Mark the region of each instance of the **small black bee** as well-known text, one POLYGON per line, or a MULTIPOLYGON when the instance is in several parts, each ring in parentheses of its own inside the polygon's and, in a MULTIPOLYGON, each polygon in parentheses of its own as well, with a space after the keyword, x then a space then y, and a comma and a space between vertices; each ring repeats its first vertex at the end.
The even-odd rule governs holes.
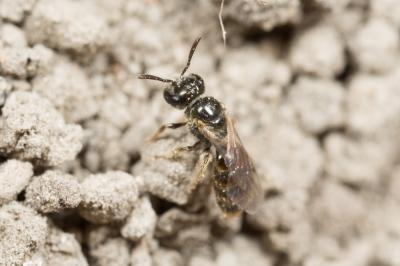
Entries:
POLYGON ((234 214, 244 210, 250 213, 254 213, 258 203, 262 196, 260 183, 253 164, 248 154, 244 148, 236 131, 232 120, 221 103, 213 97, 201 96, 205 91, 205 87, 203 79, 198 74, 191 74, 184 76, 190 65, 191 59, 201 38, 197 38, 194 42, 191 48, 188 58, 187 63, 180 76, 177 80, 165 79, 153 75, 145 74, 138 75, 140 79, 149 79, 163 82, 171 84, 164 91, 164 99, 172 106, 179 109, 185 109, 185 115, 186 121, 181 123, 174 123, 161 126, 155 135, 158 136, 161 132, 167 128, 175 129, 187 125, 192 134, 196 136, 199 140, 194 146, 182 148, 186 150, 190 150, 199 144, 203 144, 208 150, 212 145, 216 148, 212 156, 213 158, 204 162, 207 166, 202 167, 205 170, 210 163, 214 172, 212 182, 216 196, 217 202, 223 212, 227 214, 234 214))

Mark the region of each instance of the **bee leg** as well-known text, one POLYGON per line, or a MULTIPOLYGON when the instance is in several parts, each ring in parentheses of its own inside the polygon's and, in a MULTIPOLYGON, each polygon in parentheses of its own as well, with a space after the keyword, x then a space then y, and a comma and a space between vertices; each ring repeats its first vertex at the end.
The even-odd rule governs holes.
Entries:
POLYGON ((172 152, 171 155, 172 158, 177 158, 179 157, 181 153, 185 152, 189 152, 197 149, 202 143, 201 141, 198 141, 192 145, 188 146, 175 148, 172 152))
POLYGON ((194 150, 198 148, 202 143, 201 141, 198 141, 192 145, 183 147, 178 147, 173 150, 169 153, 165 155, 157 156, 157 158, 160 158, 174 160, 180 157, 180 155, 184 152, 189 152, 194 150))
POLYGON ((165 124, 159 127, 157 131, 148 139, 149 142, 153 142, 159 139, 160 136, 167 128, 172 129, 176 129, 186 125, 188 123, 186 122, 181 122, 177 123, 171 123, 165 124))
POLYGON ((208 174, 211 165, 213 161, 213 156, 211 152, 207 150, 201 154, 199 160, 196 164, 194 171, 194 181, 191 189, 195 189, 198 185, 204 182, 209 175, 208 174))

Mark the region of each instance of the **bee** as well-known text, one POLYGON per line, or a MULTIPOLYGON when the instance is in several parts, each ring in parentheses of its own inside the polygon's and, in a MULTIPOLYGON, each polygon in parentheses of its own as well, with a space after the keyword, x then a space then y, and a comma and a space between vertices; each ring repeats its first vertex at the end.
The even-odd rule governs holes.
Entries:
POLYGON ((185 118, 185 122, 167 124, 161 126, 154 136, 155 137, 168 128, 175 129, 183 126, 187 126, 192 134, 198 138, 198 142, 191 146, 181 148, 181 150, 191 150, 200 145, 203 145, 205 151, 210 152, 211 156, 205 159, 202 169, 206 169, 210 164, 212 171, 212 183, 216 197, 217 203, 222 211, 226 214, 235 214, 244 211, 251 214, 255 212, 262 197, 262 192, 259 179, 257 175, 252 161, 244 147, 240 139, 234 126, 234 122, 224 107, 217 99, 207 96, 202 96, 205 91, 205 85, 203 79, 198 75, 193 73, 185 75, 190 65, 191 60, 201 38, 199 38, 194 41, 190 50, 186 65, 177 80, 166 79, 156 76, 148 74, 140 74, 138 79, 146 79, 159 81, 170 84, 164 90, 164 98, 167 103, 178 109, 184 110, 185 118), (212 153, 210 151, 213 146, 212 153))

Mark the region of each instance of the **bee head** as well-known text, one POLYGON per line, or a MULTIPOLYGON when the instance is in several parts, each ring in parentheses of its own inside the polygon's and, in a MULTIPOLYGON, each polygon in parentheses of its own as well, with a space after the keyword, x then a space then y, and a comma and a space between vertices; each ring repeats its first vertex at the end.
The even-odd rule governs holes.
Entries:
POLYGON ((204 93, 205 89, 204 82, 200 76, 196 74, 190 74, 190 75, 182 77, 176 82, 174 82, 164 90, 164 98, 168 103, 174 107, 179 109, 183 109, 187 107, 191 102, 199 96, 204 93))
POLYGON ((200 76, 196 74, 191 74, 184 76, 189 67, 192 57, 201 38, 197 38, 193 43, 188 57, 186 65, 182 71, 180 76, 178 80, 174 81, 175 80, 161 78, 157 76, 147 74, 143 74, 139 75, 139 79, 148 79, 155 80, 170 84, 164 91, 164 98, 168 103, 174 107, 179 109, 183 109, 187 107, 191 102, 199 96, 204 93, 205 89, 204 82, 200 76))

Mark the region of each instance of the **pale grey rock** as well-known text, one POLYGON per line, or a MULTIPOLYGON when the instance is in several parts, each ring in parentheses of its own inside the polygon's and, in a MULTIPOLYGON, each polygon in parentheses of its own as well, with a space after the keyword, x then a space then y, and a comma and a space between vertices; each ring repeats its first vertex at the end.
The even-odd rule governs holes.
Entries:
POLYGON ((142 241, 132 249, 130 259, 130 265, 133 266, 151 266, 153 265, 153 261, 152 256, 149 249, 144 241, 142 241))
POLYGON ((249 223, 254 227, 262 230, 263 231, 277 231, 283 229, 289 231, 304 219, 306 212, 308 196, 307 194, 300 190, 298 191, 290 191, 281 195, 269 198, 268 200, 264 200, 260 205, 258 212, 253 215, 250 215, 246 217, 249 223))
POLYGON ((96 224, 105 224, 113 222, 121 221, 129 215, 138 198, 138 184, 134 177, 126 173, 117 171, 102 174, 92 175, 86 178, 82 183, 82 201, 79 207, 80 209, 80 214, 89 221, 96 224))
POLYGON ((129 242, 121 237, 118 229, 114 227, 104 226, 99 226, 95 227, 90 227, 87 233, 87 237, 86 241, 88 245, 88 253, 89 257, 90 265, 104 266, 109 265, 128 266, 130 261, 130 252, 131 246, 129 242))
POLYGON ((276 252, 283 252, 288 255, 288 259, 291 263, 296 264, 301 262, 310 255, 313 251, 313 227, 309 220, 305 216, 305 219, 300 220, 289 232, 281 231, 274 231, 270 234, 265 236, 265 241, 266 246, 271 245, 276 252))
POLYGON ((289 61, 292 66, 294 72, 309 74, 326 78, 332 78, 341 73, 344 69, 346 61, 345 55, 344 44, 336 28, 328 24, 322 24, 324 23, 308 28, 297 34, 291 46, 289 57, 289 61))
POLYGON ((184 211, 177 208, 172 208, 160 216, 157 222, 157 226, 156 237, 166 237, 174 235, 178 233, 182 229, 196 225, 201 224, 205 219, 205 217, 200 215, 188 213, 184 211))
POLYGON ((323 183, 317 197, 314 198, 311 204, 311 214, 319 229, 326 234, 339 238, 343 240, 351 237, 351 234, 358 229, 360 230, 363 222, 361 221, 366 221, 367 213, 365 203, 361 197, 346 187, 338 183, 329 181, 323 183))
POLYGON ((382 139, 370 138, 365 138, 361 139, 344 136, 340 134, 331 134, 325 139, 324 144, 326 152, 326 171, 329 176, 337 180, 350 184, 360 186, 376 186, 384 175, 388 172, 398 157, 398 152, 390 139, 383 137, 382 139))
POLYGON ((53 52, 47 48, 39 44, 31 48, 7 47, 0 49, 0 74, 13 77, 20 78, 31 78, 39 74, 44 72, 51 66, 53 58, 53 52))
POLYGON ((81 201, 81 189, 80 185, 75 177, 62 172, 49 170, 43 174, 34 178, 27 188, 26 191, 26 203, 36 210, 42 213, 50 213, 59 212, 68 209, 72 209, 77 207, 81 201))
POLYGON ((344 108, 345 104, 345 90, 339 83, 326 79, 320 79, 308 78, 302 77, 291 88, 289 94, 289 101, 295 110, 301 126, 306 130, 311 133, 317 134, 333 128, 343 126, 345 118, 344 108))
POLYGON ((237 49, 229 51, 222 62, 221 70, 222 74, 227 81, 241 88, 241 90, 251 90, 258 91, 266 83, 274 84, 280 86, 285 86, 290 82, 291 76, 290 66, 285 62, 274 58, 275 54, 273 50, 272 44, 267 43, 259 46, 246 46, 241 49, 237 49), (265 49, 265 56, 260 56, 259 49, 265 49), (246 61, 242 59, 246 57, 246 61))
POLYGON ((18 27, 12 24, 5 24, 1 26, 0 31, 0 47, 14 47, 23 48, 27 46, 27 41, 25 35, 25 33, 18 27))
POLYGON ((234 19, 247 26, 259 26, 264 30, 268 31, 278 26, 286 24, 292 24, 298 22, 300 19, 302 14, 300 1, 296 0, 283 0, 278 2, 274 1, 258 0, 260 1, 242 0, 236 0, 229 4, 229 15, 234 19))
POLYGON ((184 262, 182 256, 177 251, 160 248, 153 255, 153 266, 183 266, 184 262))
POLYGON ((3 77, 0 76, 0 112, 1 110, 1 109, 4 105, 8 96, 10 93, 12 89, 12 84, 3 77))
POLYGON ((121 130, 117 128, 110 123, 102 120, 91 120, 86 124, 87 142, 87 149, 83 157, 83 161, 88 169, 94 172, 98 171, 119 170, 125 170, 128 168, 129 160, 129 154, 126 152, 124 144, 121 140, 121 130))
MULTIPOLYGON (((354 34, 359 30, 359 28, 363 26, 365 22, 365 10, 362 6, 356 5, 352 8, 343 8, 339 7, 339 9, 335 9, 332 7, 330 15, 326 19, 327 22, 332 24, 332 26, 336 27, 340 33, 342 37, 344 42, 348 45, 348 41, 353 38, 354 34)), ((327 0, 329 3, 332 0, 327 0)), ((334 5, 333 0, 331 5, 334 5)), ((322 2, 326 0, 321 0, 322 2)), ((344 0, 342 1, 348 1, 344 0)))
POLYGON ((34 91, 50 100, 57 109, 57 110, 61 112, 67 122, 79 122, 95 115, 98 109, 96 97, 99 94, 90 84, 87 76, 81 68, 77 64, 65 59, 59 59, 47 73, 39 76, 34 79, 32 89, 34 91))
POLYGON ((399 29, 400 27, 400 3, 396 0, 381 0, 379 1, 371 1, 371 12, 373 16, 382 17, 387 19, 391 22, 399 29))
POLYGON ((121 238, 112 238, 114 239, 109 239, 104 243, 92 250, 90 250, 91 265, 102 266, 114 265, 117 266, 129 266, 130 260, 130 250, 129 245, 127 241, 121 238))
POLYGON ((335 12, 340 12, 346 8, 346 6, 350 4, 352 0, 314 0, 314 2, 322 7, 335 12))
POLYGON ((73 234, 64 232, 54 227, 51 227, 47 236, 44 248, 44 255, 46 262, 48 266, 54 265, 65 266, 85 266, 89 265, 82 251, 82 248, 80 244, 76 239, 73 234))
POLYGON ((254 145, 259 148, 254 149, 253 157, 255 161, 259 158, 263 158, 257 170, 266 188, 274 190, 285 191, 311 188, 319 177, 323 168, 324 159, 322 151, 315 138, 311 137, 292 124, 277 121, 265 130, 255 143, 249 143, 254 145))
POLYGON ((348 114, 346 120, 348 126, 353 132, 364 135, 369 135, 380 132, 384 128, 388 129, 398 125, 400 108, 400 102, 397 100, 400 95, 400 89, 398 85, 400 81, 400 71, 397 69, 391 73, 383 75, 372 75, 362 74, 354 75, 349 85, 349 89, 348 96, 346 100, 346 106, 348 114))
POLYGON ((357 64, 360 69, 367 72, 384 72, 392 69, 396 66, 399 59, 399 55, 400 39, 397 28, 392 24, 383 19, 377 18, 372 18, 364 24, 354 35, 349 44, 351 53, 357 64))
POLYGON ((218 266, 228 265, 233 266, 247 265, 260 266, 269 266, 273 265, 273 260, 267 254, 263 252, 262 247, 255 242, 250 239, 243 236, 236 236, 232 241, 228 242, 218 242, 216 245, 216 254, 215 265, 218 266))
POLYGON ((156 225, 157 216, 154 210, 148 197, 143 197, 135 203, 134 207, 125 224, 121 229, 121 233, 123 237, 132 241, 136 241, 145 236, 152 236, 156 225))
POLYGON ((324 256, 323 254, 316 253, 311 255, 305 259, 304 264, 306 266, 344 266, 363 265, 367 265, 373 262, 381 262, 375 259, 373 255, 374 251, 373 245, 366 239, 362 239, 360 240, 356 240, 350 243, 336 253, 324 256))
POLYGON ((20 23, 30 11, 31 11, 37 0, 4 0, 0 1, 0 17, 5 20, 8 21, 15 23, 20 23))
POLYGON ((51 166, 55 166, 67 161, 74 159, 76 155, 81 149, 82 130, 80 126, 72 124, 66 124, 60 113, 58 113, 49 101, 35 93, 29 92, 15 92, 8 97, 6 103, 2 109, 3 114, 0 118, 0 152, 9 156, 25 160, 29 160, 41 165, 51 166))
POLYGON ((57 1, 47 0, 39 0, 25 24, 25 29, 30 43, 43 43, 53 48, 61 50, 69 50, 83 54, 89 53, 93 53, 107 44, 110 33, 105 19, 99 12, 94 2, 88 1, 78 2, 70 0, 61 0, 57 1))
POLYGON ((24 261, 30 257, 44 245, 47 233, 47 226, 46 219, 38 214, 33 210, 17 202, 12 202, 5 205, 0 208, 0 265, 22 265, 24 261))
POLYGON ((20 193, 28 184, 30 180, 33 175, 33 168, 31 164, 27 162, 23 162, 16 160, 12 160, 12 159, 0 164, 0 206, 11 201, 16 199, 18 193, 20 193))

